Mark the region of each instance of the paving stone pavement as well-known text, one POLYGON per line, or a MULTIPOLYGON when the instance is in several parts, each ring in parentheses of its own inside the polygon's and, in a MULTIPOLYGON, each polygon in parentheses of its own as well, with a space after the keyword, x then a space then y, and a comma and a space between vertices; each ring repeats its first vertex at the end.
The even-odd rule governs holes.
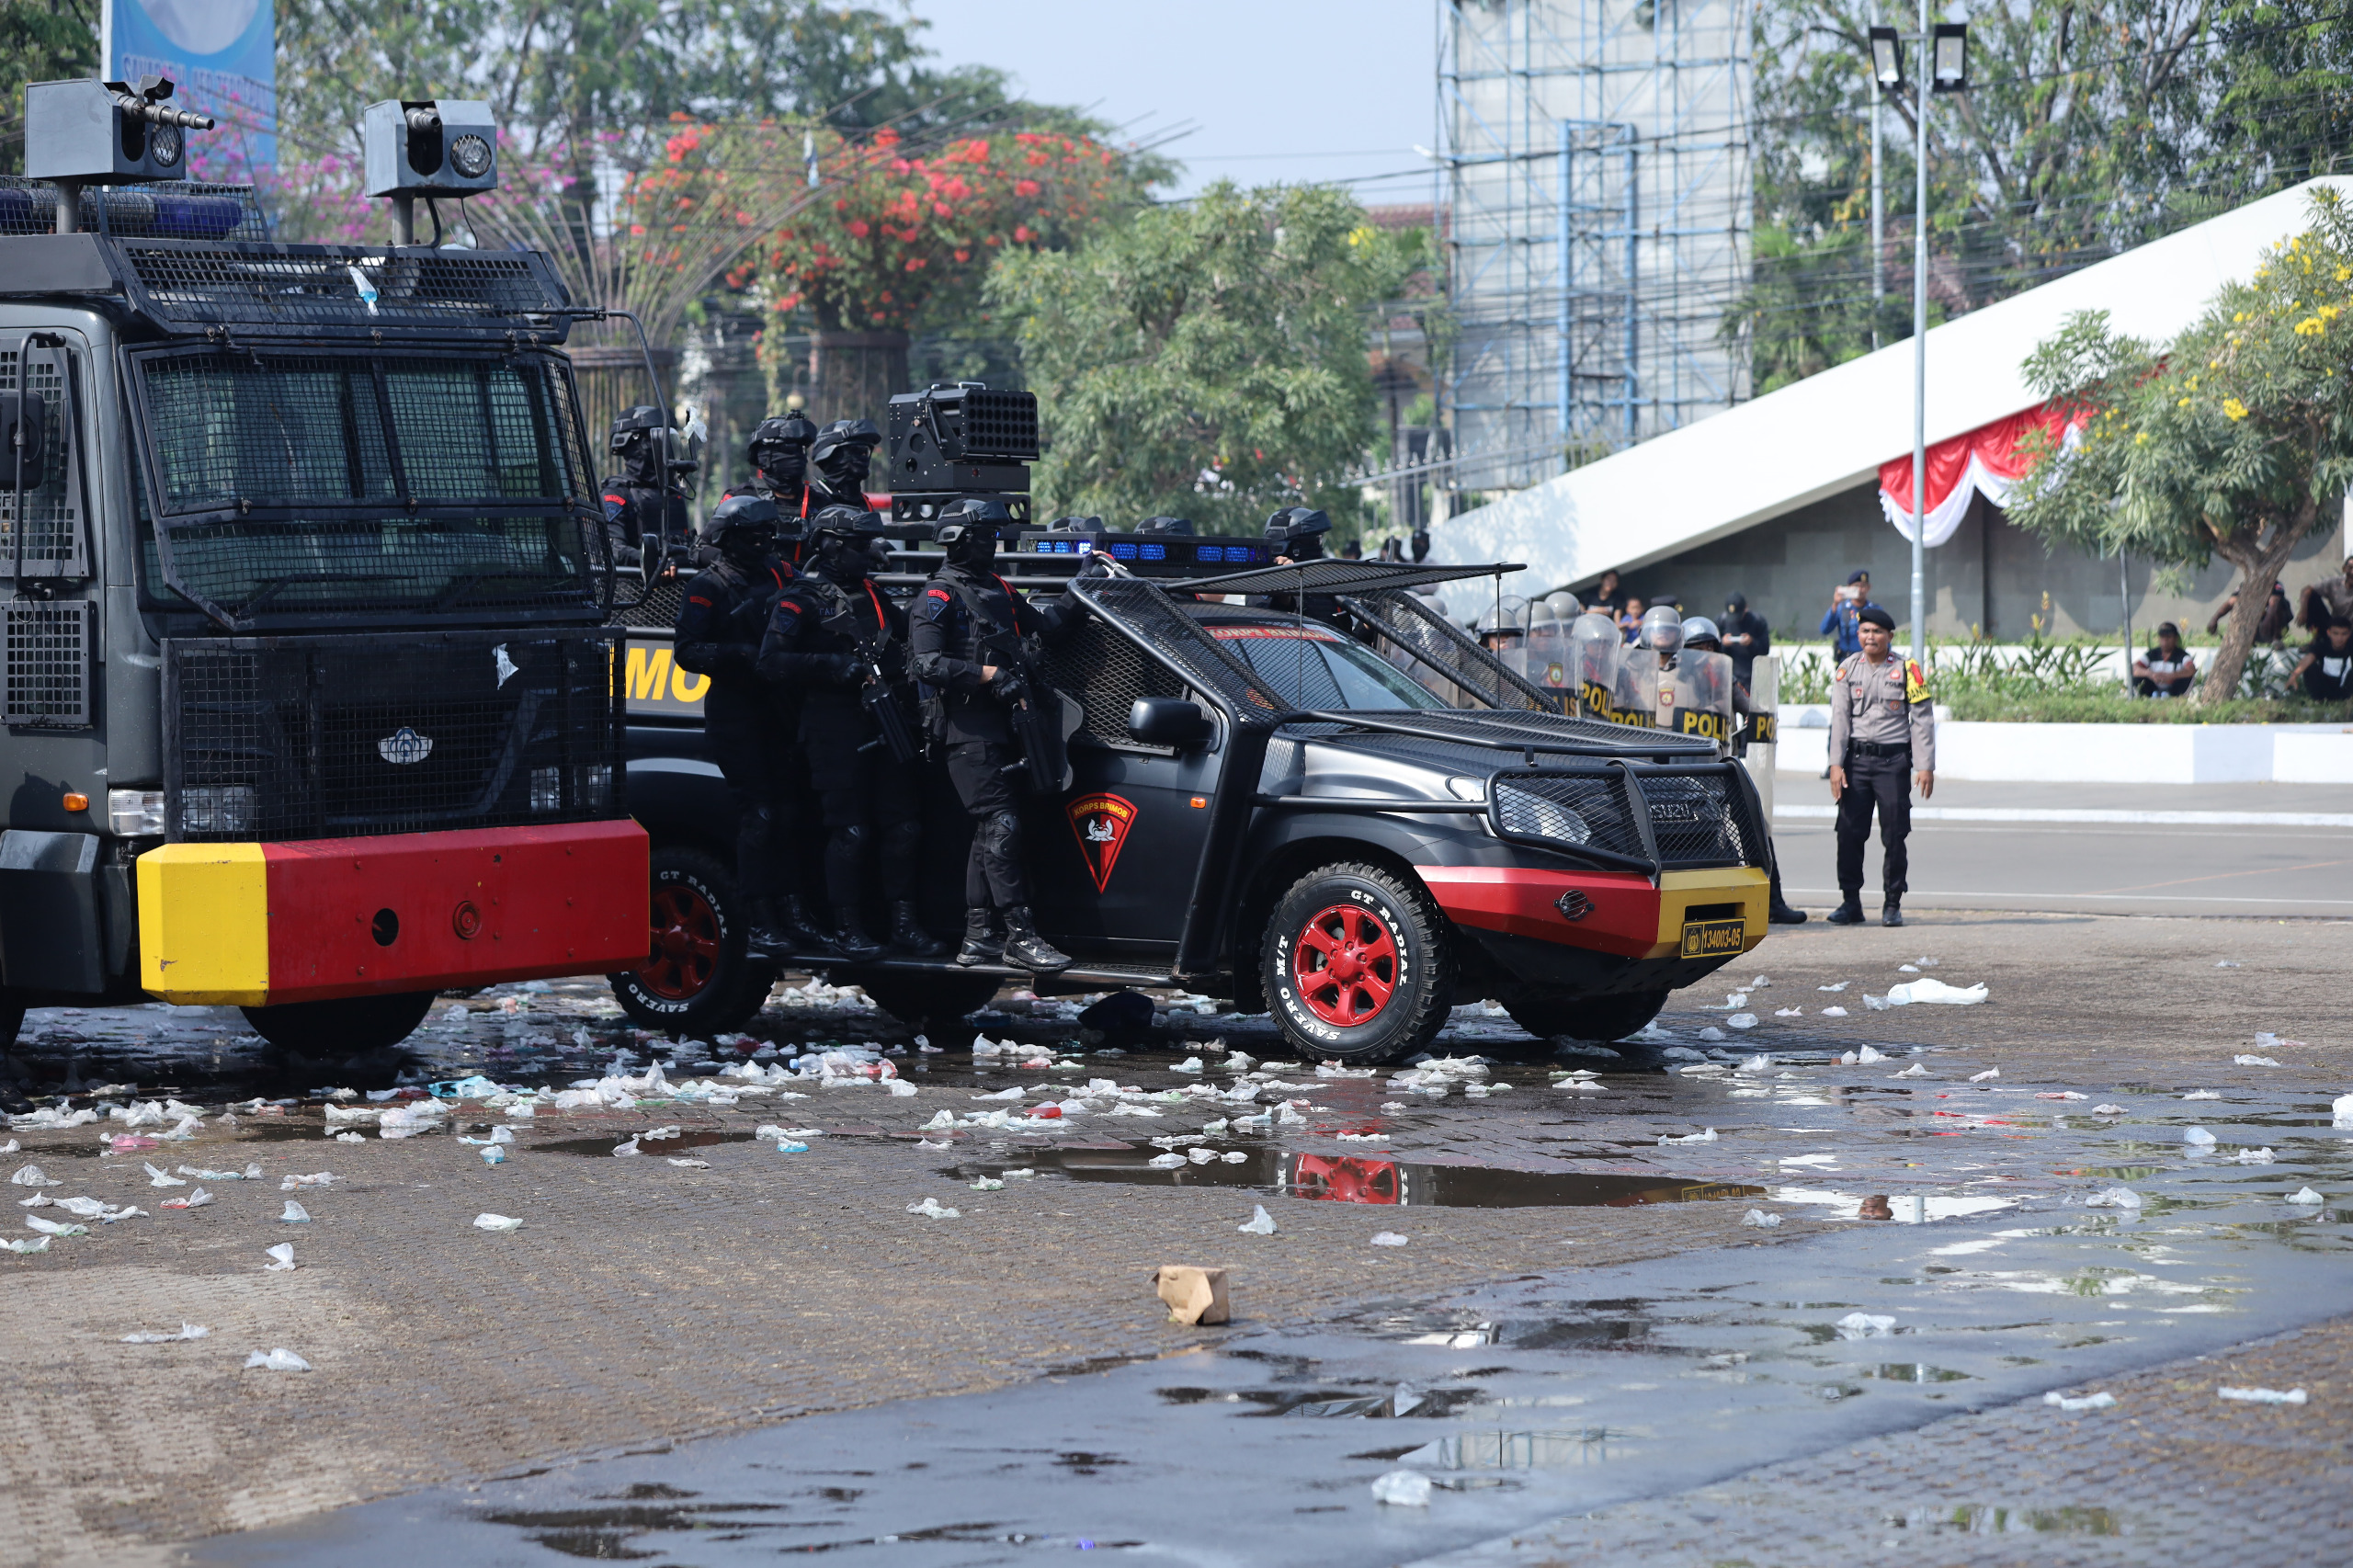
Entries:
MULTIPOLYGON (((167 1165, 261 1162, 264 1181, 213 1185, 213 1207, 100 1227, 33 1257, 0 1257, 12 1310, 0 1317, 11 1387, 0 1413, 0 1564, 166 1561, 169 1544, 439 1483, 904 1398, 988 1388, 1110 1358, 1180 1353, 1197 1339, 1164 1322, 1144 1277, 1165 1261, 1232 1266, 1244 1323, 1302 1322, 1578 1260, 1597 1265, 1809 1234, 1803 1217, 1768 1233, 1741 1228, 1739 1203, 1415 1211, 1410 1248, 1368 1248, 1396 1213, 1245 1192, 1053 1179, 983 1194, 966 1187, 982 1140, 945 1153, 914 1148, 914 1129, 938 1108, 972 1110, 970 1072, 903 1100, 853 1089, 800 1104, 544 1115, 508 1164, 493 1170, 445 1133, 402 1142, 330 1143, 313 1112, 172 1148, 167 1165), (614 1141, 659 1122, 742 1134, 767 1119, 829 1128, 804 1155, 742 1141, 695 1147, 709 1170, 546 1151, 569 1137, 614 1141), (334 1170, 334 1188, 301 1194, 313 1222, 279 1224, 281 1173, 334 1170), (313 1361, 312 1374, 242 1370, 246 1353, 283 1344, 313 1361), (121 1335, 207 1323, 208 1340, 133 1347, 121 1335), (1277 1237, 1234 1234, 1257 1199, 1278 1214, 1277 1237), (963 1210, 956 1221, 923 1221, 905 1209, 927 1195, 963 1210), (265 1274, 264 1248, 291 1241, 301 1267, 265 1274), (512 1235, 471 1227, 484 1210, 524 1219, 512 1235)), ((2281 1051, 2286 1078, 2353 1090, 2341 1002, 2353 926, 1936 915, 1905 928, 1780 932, 1721 980, 1774 976, 1767 999, 1808 1009, 1733 1039, 1745 1051, 1917 1041, 2086 1090, 2241 1091, 2286 1080, 2231 1062, 2263 1028, 2308 1043, 2281 1051), (1905 977, 1894 966, 1930 955, 1940 978, 1993 984, 1990 1006, 1869 1013, 1856 999, 1905 977), (1852 1017, 1818 1017, 1843 998, 1852 1017)), ((1466 1158, 1536 1170, 1612 1156, 1696 1177, 1738 1179, 1773 1163, 1771 1125, 1668 1165, 1645 1148, 1727 1109, 1720 1090, 1677 1078, 1621 1079, 1617 1094, 1564 1106, 1534 1067, 1512 1072, 1520 1093, 1381 1116, 1374 1084, 1316 1093, 1340 1111, 1284 1146, 1327 1150, 1336 1126, 1388 1126, 1399 1157, 1466 1158)), ((2157 1461, 2101 1437, 2122 1424, 2046 1417, 2037 1410, 1952 1420, 1879 1445, 1942 1486, 1941 1433, 2008 1430, 2047 1445, 2067 1432, 2068 1496, 2157 1461)), ((15 1134, 70 1192, 156 1208, 137 1154, 100 1160, 89 1130, 15 1134)), ((2343 1463, 2322 1371, 2306 1411, 2233 1408, 2184 1422, 2183 1433, 2335 1432, 2297 1464, 2343 1463)), ((2293 1486, 2234 1437, 2233 1461, 2300 1531, 2341 1520, 2342 1473, 2293 1486)), ((438 1034, 436 1074, 470 1064, 512 1078, 517 1020, 479 1012, 438 1034)), ((1877 1503, 1838 1502, 1840 1460, 1801 1511, 1830 1532, 1819 1561, 1868 1561, 1877 1503)), ((886 1019, 805 1020, 773 1009, 760 1028, 893 1040, 886 1019)), ((2245 1523, 2237 1506, 2160 1484, 2156 1494, 2212 1530, 2245 1523)), ((1669 1020, 1687 1038, 1721 1017, 1722 984, 1678 995, 1669 1020)), ((1174 1034, 1159 1052, 1090 1069, 1165 1087, 1174 1034)), ((1854 1124, 1867 1137, 1917 1135, 1903 1116, 1858 1102, 1854 1124)), ((1992 1485, 1923 1494, 1953 1507, 2012 1506, 1992 1485)), ((25 1052, 33 1088, 66 1070, 38 1038, 25 1052)), ((559 1030, 576 1021, 562 995, 524 999, 559 1030)), ((2035 1550, 2102 1547, 2105 1537, 2040 1533, 2035 1550)), ((54 1026, 94 1040, 119 1023, 94 1014, 54 1026)), ((1129 1142, 1191 1122, 1123 1124, 1129 1142)), ((2046 1488, 2018 1506, 2076 1506, 2046 1488)), ((1479 1028, 1467 1025, 1450 1049, 1481 1050, 1479 1028)))
POLYGON ((1608 1509, 1433 1561, 1426 1568, 1563 1568, 1641 1562, 1647 1568, 1816 1568, 1829 1564, 1902 1562, 1949 1568, 2117 1568, 2125 1564, 2217 1562, 2240 1568, 2353 1562, 2353 1318, 2344 1319, 2083 1389, 2112 1394, 2115 1407, 2071 1413, 2032 1401, 1761 1469, 1682 1494, 1608 1509), (2310 1403, 2297 1407, 2223 1401, 2214 1391, 2222 1387, 2305 1390, 2310 1403))

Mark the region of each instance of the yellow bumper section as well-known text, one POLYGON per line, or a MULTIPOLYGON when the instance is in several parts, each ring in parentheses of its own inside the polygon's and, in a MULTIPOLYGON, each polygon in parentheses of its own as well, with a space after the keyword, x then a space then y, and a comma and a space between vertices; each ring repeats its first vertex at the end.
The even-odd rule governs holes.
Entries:
POLYGON ((1659 883, 1659 910, 1656 944, 1649 957, 1733 957, 1756 948, 1768 933, 1770 880, 1765 869, 1748 867, 1663 872, 1659 883), (1733 946, 1733 922, 1738 922, 1737 947, 1733 946))
POLYGON ((247 843, 199 844, 167 844, 140 856, 136 863, 142 983, 146 991, 183 1005, 262 1006, 268 1000, 270 986, 270 933, 267 867, 263 845, 247 843))

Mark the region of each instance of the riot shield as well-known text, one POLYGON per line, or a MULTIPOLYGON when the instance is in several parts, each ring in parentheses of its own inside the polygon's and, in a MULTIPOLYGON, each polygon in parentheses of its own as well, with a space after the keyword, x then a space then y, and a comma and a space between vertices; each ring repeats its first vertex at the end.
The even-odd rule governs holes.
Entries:
POLYGON ((1733 732, 1733 665, 1728 655, 1686 648, 1677 655, 1674 670, 1662 673, 1659 724, 1680 733, 1703 736, 1728 752, 1733 732))
POLYGON ((1586 717, 1610 722, 1648 726, 1655 702, 1654 684, 1636 679, 1635 662, 1613 619, 1595 612, 1579 617, 1570 627, 1569 639, 1574 660, 1571 671, 1577 683, 1581 712, 1586 717))
POLYGON ((1576 656, 1570 623, 1553 619, 1538 620, 1530 627, 1522 653, 1521 673, 1529 682, 1555 694, 1574 695, 1578 688, 1576 656))

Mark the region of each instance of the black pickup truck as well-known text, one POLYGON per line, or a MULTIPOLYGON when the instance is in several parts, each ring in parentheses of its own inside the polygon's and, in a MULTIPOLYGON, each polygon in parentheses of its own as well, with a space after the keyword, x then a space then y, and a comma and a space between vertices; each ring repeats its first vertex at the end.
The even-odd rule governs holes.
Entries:
MULTIPOLYGON (((787 962, 862 988, 888 1011, 910 1021, 961 1017, 1014 980, 1062 994, 1120 987, 1182 987, 1272 1014, 1290 1045, 1318 1060, 1391 1062, 1427 1047, 1458 1000, 1495 997, 1533 1034, 1613 1040, 1640 1028, 1681 987, 1753 948, 1766 934, 1767 829, 1752 784, 1703 740, 1569 717, 1407 589, 1494 569, 1331 561, 1299 566, 1078 578, 1071 590, 1094 612, 1048 655, 1072 715, 1070 789, 1027 806, 1038 926, 1077 961, 1059 975, 892 957, 862 964, 812 953, 787 962), (1230 602, 1234 595, 1339 608, 1324 619, 1230 602)), ((733 1027, 758 1010, 775 972, 745 957, 727 861, 733 817, 699 733, 700 680, 672 666, 665 624, 631 627, 625 656, 628 801, 653 840, 653 952, 645 969, 612 977, 621 1005, 645 1025, 700 1033, 733 1027)), ((926 832, 925 915, 939 930, 960 925, 968 821, 937 778, 926 832)), ((1072 543, 1026 533, 1006 568, 1016 585, 1069 582, 1072 543)), ((1117 537, 1078 546, 1134 557, 1135 542, 1117 537)), ((915 583, 927 558, 908 553, 895 582, 915 583)), ((658 621, 668 594, 631 619, 658 621)))

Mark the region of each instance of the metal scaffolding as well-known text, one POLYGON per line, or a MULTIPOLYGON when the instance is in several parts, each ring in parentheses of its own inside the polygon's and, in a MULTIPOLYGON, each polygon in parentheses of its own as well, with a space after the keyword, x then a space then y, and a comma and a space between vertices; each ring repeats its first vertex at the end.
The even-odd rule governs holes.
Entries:
POLYGON ((1459 455, 1453 487, 1483 490, 1524 485, 1744 400, 1748 394, 1746 344, 1722 335, 1728 312, 1749 280, 1751 193, 1746 130, 1751 71, 1751 0, 1438 0, 1438 175, 1457 336, 1438 387, 1459 455))

